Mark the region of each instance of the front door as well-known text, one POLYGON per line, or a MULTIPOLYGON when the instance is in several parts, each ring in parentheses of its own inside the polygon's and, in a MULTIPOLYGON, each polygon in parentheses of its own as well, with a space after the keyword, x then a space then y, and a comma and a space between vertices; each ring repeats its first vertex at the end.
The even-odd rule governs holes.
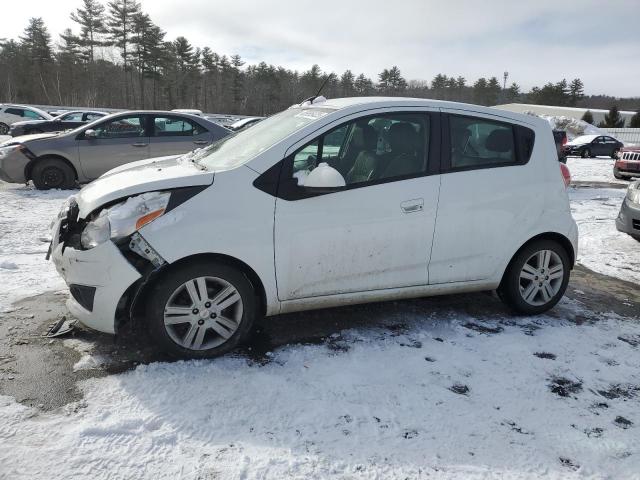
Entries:
POLYGON ((312 140, 289 156, 283 167, 275 214, 275 261, 279 299, 283 301, 319 296, 421 285, 429 283, 427 271, 436 216, 440 182, 439 175, 428 175, 430 161, 436 160, 439 147, 439 129, 438 116, 424 113, 393 113, 366 117, 343 124, 312 140), (334 167, 343 176, 346 186, 327 192, 315 192, 304 187, 305 179, 322 162, 334 167))
POLYGON ((93 126, 95 133, 95 138, 86 138, 83 131, 77 138, 79 158, 82 168, 87 178, 94 179, 111 169, 127 163, 148 158, 149 154, 149 138, 145 127, 146 115, 132 114, 118 117, 93 126))

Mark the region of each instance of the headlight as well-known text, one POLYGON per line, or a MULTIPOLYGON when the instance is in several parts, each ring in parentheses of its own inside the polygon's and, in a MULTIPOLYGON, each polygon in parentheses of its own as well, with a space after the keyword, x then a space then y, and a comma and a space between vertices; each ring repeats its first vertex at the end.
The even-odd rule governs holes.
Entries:
POLYGON ((626 198, 632 203, 636 204, 640 204, 640 183, 632 183, 629 187, 628 186, 626 198))
POLYGON ((150 192, 129 198, 125 201, 103 210, 92 221, 88 222, 81 234, 81 243, 83 247, 88 249, 93 248, 111 239, 117 239, 127 237, 163 214, 167 206, 171 194, 167 192, 150 192))
POLYGON ((0 147, 0 159, 2 159, 8 156, 12 153, 22 148, 22 145, 12 145, 10 146, 0 147))

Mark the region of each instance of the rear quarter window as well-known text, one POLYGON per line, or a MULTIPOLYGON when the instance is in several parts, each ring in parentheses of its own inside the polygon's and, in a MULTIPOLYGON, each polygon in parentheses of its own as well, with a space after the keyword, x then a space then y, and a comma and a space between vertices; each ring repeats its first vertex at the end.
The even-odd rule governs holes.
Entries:
POLYGON ((535 142, 535 134, 532 129, 506 122, 471 116, 449 115, 449 144, 450 162, 449 169, 454 170, 464 170, 495 167, 521 165, 527 163, 531 157, 535 142))

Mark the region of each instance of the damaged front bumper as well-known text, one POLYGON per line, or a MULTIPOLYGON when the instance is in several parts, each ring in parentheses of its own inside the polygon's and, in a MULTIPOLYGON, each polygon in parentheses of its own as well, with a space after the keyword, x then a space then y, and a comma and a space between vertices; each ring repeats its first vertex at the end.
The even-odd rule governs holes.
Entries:
POLYGON ((124 317, 129 318, 130 307, 140 287, 153 271, 165 263, 137 232, 124 242, 117 244, 112 241, 107 241, 91 249, 83 249, 79 243, 79 231, 83 227, 77 223, 77 208, 71 207, 67 216, 59 216, 54 222, 52 229, 52 243, 50 249, 50 256, 57 270, 68 286, 70 291, 67 307, 72 315, 89 328, 106 333, 115 334, 120 320, 124 317))
POLYGON ((32 159, 31 153, 22 145, 11 145, 9 146, 0 148, 0 179, 6 182, 15 183, 26 183, 27 180, 25 176, 26 168, 29 163, 32 159))

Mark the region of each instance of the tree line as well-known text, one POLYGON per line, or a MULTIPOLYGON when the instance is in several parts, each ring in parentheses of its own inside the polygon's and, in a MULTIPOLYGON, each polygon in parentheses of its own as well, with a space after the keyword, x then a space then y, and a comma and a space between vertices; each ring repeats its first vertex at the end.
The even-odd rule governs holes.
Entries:
POLYGON ((42 18, 32 17, 19 39, 0 39, 0 101, 39 104, 73 105, 91 107, 171 109, 176 108, 198 108, 204 111, 234 114, 269 115, 314 94, 326 79, 323 94, 328 97, 383 95, 442 99, 488 105, 516 102, 554 105, 581 106, 594 99, 618 104, 623 108, 638 108, 640 99, 614 99, 610 97, 585 97, 583 83, 579 78, 551 83, 523 92, 518 84, 501 85, 497 77, 480 78, 471 83, 461 76, 436 75, 431 81, 406 80, 397 66, 383 69, 375 80, 349 70, 329 76, 317 64, 302 72, 263 62, 247 65, 240 55, 223 55, 207 47, 195 47, 183 35, 172 40, 143 10, 139 0, 112 0, 104 4, 97 0, 83 0, 83 5, 69 15, 74 28, 67 28, 54 43, 42 18))

